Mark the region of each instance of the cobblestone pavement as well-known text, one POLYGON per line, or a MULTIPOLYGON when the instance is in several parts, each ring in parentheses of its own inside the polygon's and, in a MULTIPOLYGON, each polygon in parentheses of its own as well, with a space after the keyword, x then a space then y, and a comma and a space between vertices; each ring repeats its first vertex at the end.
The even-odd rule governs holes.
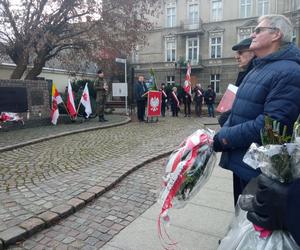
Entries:
POLYGON ((27 146, 10 151, 0 153, 1 162, 0 175, 0 221, 0 232, 19 224, 23 221, 35 215, 64 203, 74 197, 86 191, 95 186, 106 186, 112 183, 134 167, 160 154, 169 152, 176 146, 188 135, 201 126, 201 119, 192 118, 188 119, 167 117, 154 124, 136 123, 131 123, 123 126, 91 131, 67 136, 27 146))
POLYGON ((131 174, 122 181, 114 188, 103 195, 86 207, 56 225, 37 234, 24 242, 8 249, 90 249, 99 249, 129 224, 156 202, 157 196, 161 183, 161 178, 163 171, 163 164, 164 158, 148 164, 131 174))
POLYGON ((122 122, 128 118, 126 116, 114 115, 107 115, 108 122, 104 123, 99 123, 97 118, 91 119, 86 122, 81 122, 83 121, 80 117, 76 123, 60 124, 56 126, 51 125, 32 128, 21 129, 7 132, 4 130, 0 130, 0 150, 6 147, 11 146, 30 141, 42 138, 49 136, 56 136, 62 133, 95 128, 109 125, 122 122))

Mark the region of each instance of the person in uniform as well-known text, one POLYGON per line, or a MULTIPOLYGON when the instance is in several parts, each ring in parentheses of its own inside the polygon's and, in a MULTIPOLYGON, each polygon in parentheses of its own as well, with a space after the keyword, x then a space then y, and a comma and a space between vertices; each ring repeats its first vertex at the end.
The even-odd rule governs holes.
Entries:
POLYGON ((98 70, 97 75, 98 73, 98 77, 96 81, 95 82, 94 86, 96 93, 96 111, 97 115, 99 118, 99 122, 104 122, 108 121, 104 118, 104 110, 106 102, 106 98, 108 89, 108 86, 104 78, 104 74, 102 70, 98 70))

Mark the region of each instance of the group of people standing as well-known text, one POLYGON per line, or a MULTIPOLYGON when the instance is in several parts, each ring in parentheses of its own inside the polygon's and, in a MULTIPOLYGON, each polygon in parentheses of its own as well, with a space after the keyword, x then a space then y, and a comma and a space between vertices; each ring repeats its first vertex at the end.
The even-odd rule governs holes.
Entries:
MULTIPOLYGON (((199 118, 202 114, 202 108, 203 104, 207 105, 208 112, 208 116, 213 117, 215 116, 214 107, 215 102, 216 94, 210 85, 208 86, 207 90, 203 90, 201 84, 197 84, 195 88, 193 89, 192 93, 188 93, 183 90, 182 93, 178 93, 177 87, 173 87, 171 92, 167 94, 166 100, 165 101, 169 103, 171 108, 172 116, 178 116, 178 111, 179 113, 181 102, 184 106, 184 117, 191 117, 191 106, 193 102, 195 106, 195 113, 199 118)), ((163 84, 162 89, 166 86, 163 84)))
MULTIPOLYGON (((195 114, 200 118, 202 114, 202 108, 203 104, 207 104, 208 114, 209 117, 215 117, 214 104, 215 104, 216 94, 210 85, 208 86, 207 90, 203 90, 201 84, 197 84, 192 93, 188 93, 183 90, 179 94, 177 87, 173 86, 172 89, 166 88, 166 84, 162 82, 160 90, 161 94, 161 116, 166 116, 166 110, 170 109, 173 117, 177 117, 182 103, 184 106, 184 117, 191 117, 191 106, 193 102, 195 106, 195 114)), ((144 76, 140 75, 134 89, 136 103, 137 105, 137 117, 140 122, 144 121, 145 111, 146 102, 148 89, 144 81, 144 76)))

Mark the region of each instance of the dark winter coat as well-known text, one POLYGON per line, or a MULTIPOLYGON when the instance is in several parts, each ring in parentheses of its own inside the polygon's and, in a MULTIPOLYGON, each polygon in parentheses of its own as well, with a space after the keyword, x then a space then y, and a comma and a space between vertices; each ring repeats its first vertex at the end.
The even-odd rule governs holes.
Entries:
POLYGON ((204 96, 204 100, 207 105, 209 105, 214 104, 216 96, 216 93, 211 89, 209 89, 205 91, 204 96))
POLYGON ((263 58, 256 58, 253 62, 253 68, 245 77, 237 92, 230 116, 217 135, 217 137, 223 148, 223 150, 228 152, 228 162, 227 167, 230 169, 244 181, 248 181, 253 177, 257 176, 260 173, 243 162, 243 158, 247 150, 252 142, 261 143, 260 136, 260 132, 264 125, 264 115, 267 114, 284 125, 288 125, 288 130, 291 134, 293 125, 300 111, 300 51, 296 46, 289 44, 278 51, 263 58), (223 138, 228 142, 225 146, 223 138))
POLYGON ((148 91, 146 84, 144 82, 140 82, 138 81, 135 85, 134 92, 135 96, 135 100, 138 101, 142 101, 146 99, 146 96, 142 96, 148 91))

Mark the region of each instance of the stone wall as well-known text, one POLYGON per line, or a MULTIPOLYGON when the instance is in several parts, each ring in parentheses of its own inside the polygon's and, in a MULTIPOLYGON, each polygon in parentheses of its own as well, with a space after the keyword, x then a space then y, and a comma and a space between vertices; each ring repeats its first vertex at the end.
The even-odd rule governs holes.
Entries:
POLYGON ((8 79, 10 80, 0 80, 0 87, 22 87, 27 89, 27 95, 28 111, 24 113, 20 113, 26 124, 26 121, 41 120, 49 119, 50 115, 50 104, 49 99, 50 91, 51 87, 47 81, 37 80, 14 80, 8 79))

